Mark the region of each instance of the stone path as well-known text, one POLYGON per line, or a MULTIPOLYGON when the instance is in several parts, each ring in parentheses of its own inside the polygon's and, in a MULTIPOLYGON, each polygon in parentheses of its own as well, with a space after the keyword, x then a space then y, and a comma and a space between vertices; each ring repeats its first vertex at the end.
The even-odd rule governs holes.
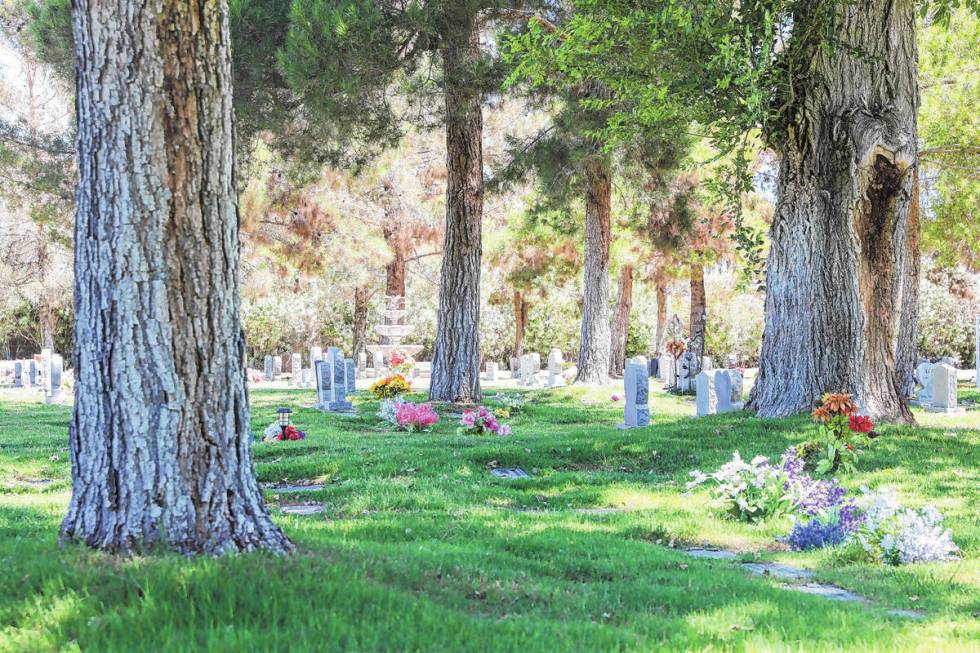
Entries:
MULTIPOLYGON (((827 599, 869 605, 875 605, 871 599, 834 585, 810 581, 815 575, 812 571, 797 567, 783 564, 766 562, 743 562, 739 566, 754 575, 765 576, 788 582, 779 584, 781 588, 819 596, 827 599)), ((738 552, 722 549, 691 548, 683 551, 689 555, 699 558, 734 561, 738 556, 738 552)), ((898 609, 887 609, 885 613, 895 616, 913 619, 925 618, 925 614, 919 611, 898 609)))
POLYGON ((265 486, 265 489, 275 493, 287 493, 308 492, 322 490, 324 486, 321 484, 310 484, 306 485, 273 485, 265 486))
POLYGON ((285 514, 292 515, 305 516, 323 513, 325 509, 322 505, 314 504, 308 505, 292 505, 282 506, 281 511, 285 514))

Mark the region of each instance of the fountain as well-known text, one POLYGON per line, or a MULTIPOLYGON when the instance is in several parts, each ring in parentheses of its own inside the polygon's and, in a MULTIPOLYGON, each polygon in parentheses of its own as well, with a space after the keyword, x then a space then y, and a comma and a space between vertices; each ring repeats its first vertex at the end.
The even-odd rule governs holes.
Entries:
POLYGON ((373 355, 380 354, 387 365, 392 353, 397 351, 411 357, 422 351, 424 347, 420 345, 410 345, 402 344, 402 339, 414 332, 414 326, 405 323, 404 297, 398 296, 385 296, 384 324, 375 326, 375 331, 383 338, 383 343, 379 345, 369 345, 365 348, 373 355))

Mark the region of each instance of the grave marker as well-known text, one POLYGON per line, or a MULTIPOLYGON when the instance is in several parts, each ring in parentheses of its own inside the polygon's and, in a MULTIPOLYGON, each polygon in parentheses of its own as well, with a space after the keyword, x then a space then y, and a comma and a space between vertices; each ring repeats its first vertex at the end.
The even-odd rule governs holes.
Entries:
POLYGON ((935 366, 932 362, 924 361, 919 363, 916 369, 916 378, 920 384, 920 388, 916 395, 916 403, 921 406, 926 406, 930 404, 932 399, 933 385, 933 370, 935 366))
POLYGON ((330 347, 324 360, 316 361, 317 408, 326 411, 348 411, 352 409, 352 404, 346 399, 347 385, 347 367, 341 351, 335 347, 330 347))
POLYGON ((956 415, 965 413, 965 409, 957 406, 957 369, 949 364, 940 363, 935 366, 932 371, 932 392, 931 403, 924 408, 930 412, 956 415))
POLYGON ((52 353, 49 360, 49 371, 48 376, 50 388, 46 394, 46 403, 60 403, 64 401, 62 389, 63 361, 60 355, 52 353))
POLYGON ((346 392, 348 395, 356 393, 356 365, 354 359, 350 358, 345 360, 346 386, 346 392))
POLYGON ((299 387, 302 383, 302 358, 300 353, 292 353, 290 359, 290 368, 291 374, 290 381, 290 385, 299 387))
POLYGON ((557 348, 553 348, 549 354, 548 363, 548 387, 559 387, 565 385, 565 381, 562 375, 564 362, 561 350, 557 348))
POLYGON ((625 396, 624 417, 624 423, 618 428, 635 428, 649 425, 649 381, 647 361, 645 357, 639 356, 628 360, 624 369, 624 392, 625 396))
POLYGON ((715 388, 715 377, 714 372, 701 371, 697 376, 695 381, 696 389, 696 408, 698 417, 716 414, 717 410, 717 396, 715 388))
POLYGON ((485 377, 487 381, 496 381, 498 372, 498 365, 496 362, 488 361, 485 366, 485 377))
POLYGON ((264 363, 263 376, 264 380, 268 381, 272 381, 274 377, 274 370, 273 357, 270 355, 266 355, 264 358, 264 363))
POLYGON ((14 387, 18 388, 23 386, 23 365, 21 361, 15 361, 14 366, 14 387))
MULTIPOLYGON (((714 379, 716 403, 716 413, 722 413, 731 412, 734 408, 732 401, 732 380, 728 370, 724 369, 714 370, 714 379)), ((705 371, 710 373, 710 369, 705 371)))

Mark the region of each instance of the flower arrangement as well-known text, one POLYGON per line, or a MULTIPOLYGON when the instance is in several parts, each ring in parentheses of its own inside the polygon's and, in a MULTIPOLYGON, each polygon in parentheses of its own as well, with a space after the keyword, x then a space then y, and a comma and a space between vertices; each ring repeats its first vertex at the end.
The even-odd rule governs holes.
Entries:
POLYGON ((500 424, 492 412, 484 406, 480 406, 477 410, 465 410, 461 417, 457 434, 480 435, 491 433, 501 436, 505 436, 510 435, 511 431, 509 425, 500 424))
POLYGON ((265 430, 263 442, 284 441, 298 441, 306 439, 306 433, 297 429, 294 425, 287 425, 284 430, 277 424, 272 424, 265 430))
POLYGON ((678 359, 683 354, 686 349, 684 342, 680 340, 672 340, 667 343, 666 350, 674 359, 678 359))
POLYGON ((392 398, 383 400, 380 405, 379 411, 377 414, 379 418, 388 423, 397 426, 397 411, 398 407, 407 401, 398 395, 392 398))
POLYGON ((865 557, 873 561, 879 561, 894 565, 936 561, 946 561, 956 559, 959 550, 953 541, 951 531, 943 527, 943 517, 935 507, 928 506, 920 510, 904 507, 898 500, 894 487, 872 493, 866 488, 862 488, 863 494, 860 502, 864 508, 864 520, 861 528, 856 531, 853 542, 861 548, 865 557))
POLYGON ((417 404, 407 401, 400 403, 396 409, 395 419, 399 428, 411 432, 419 432, 430 430, 432 426, 439 422, 439 416, 430 403, 417 404))
POLYGON ((812 411, 812 417, 819 425, 819 442, 807 448, 812 456, 816 456, 815 473, 824 474, 835 472, 839 469, 853 473, 857 461, 858 453, 854 443, 852 434, 861 434, 870 439, 877 437, 873 430, 873 423, 870 417, 857 414, 858 406, 849 393, 828 393, 823 396, 820 404, 812 411))
POLYGON ((388 361, 394 371, 403 375, 409 373, 414 366, 415 361, 405 353, 396 349, 390 353, 388 357, 388 361))
POLYGON ((394 397, 411 391, 411 383, 400 374, 397 373, 381 379, 373 383, 368 389, 374 397, 380 399, 389 399, 394 397))
POLYGON ((521 412, 524 408, 527 402, 526 398, 522 394, 516 393, 500 394, 495 396, 496 402, 500 404, 504 410, 497 410, 497 417, 504 417, 521 412))

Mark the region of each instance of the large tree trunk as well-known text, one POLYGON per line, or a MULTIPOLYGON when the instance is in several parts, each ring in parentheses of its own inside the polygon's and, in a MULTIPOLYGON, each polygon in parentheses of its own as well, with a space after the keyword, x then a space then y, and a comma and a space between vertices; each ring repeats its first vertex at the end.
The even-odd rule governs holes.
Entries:
POLYGON ((690 350, 695 356, 691 373, 692 377, 700 372, 705 349, 707 319, 706 312, 706 296, 704 278, 704 266, 699 263, 691 263, 690 268, 690 350))
MULTIPOLYGON (((863 50, 862 54, 843 47, 813 50, 809 68, 798 75, 786 134, 769 134, 781 155, 777 205, 771 230, 764 333, 758 378, 749 401, 762 417, 781 416, 806 410, 826 391, 853 392, 863 410, 876 419, 913 422, 896 369, 896 344, 908 337, 900 335, 909 276, 910 216, 917 155, 916 117, 918 102, 916 63, 915 9, 913 0, 869 0, 863 4, 840 4, 833 31, 845 45, 863 50)), ((793 30, 807 30, 805 15, 793 30)))
POLYGON ((618 285, 618 296, 611 336, 610 376, 621 378, 624 372, 626 353, 626 345, 629 328, 629 319, 632 303, 633 269, 632 265, 623 265, 620 273, 618 285))
POLYGON ((585 233, 583 285, 583 312, 576 382, 591 384, 607 384, 610 362, 610 334, 608 296, 609 292, 609 268, 611 229, 611 177, 607 163, 596 157, 588 163, 585 176, 586 180, 585 233))
POLYGON ((480 315, 480 277, 482 250, 483 173, 482 168, 482 114, 480 93, 468 82, 469 71, 478 56, 479 36, 472 14, 456 17, 460 28, 448 37, 442 56, 445 78, 447 177, 446 224, 440 282, 439 303, 430 388, 430 400, 474 403, 481 400, 479 319, 480 315))
POLYGON ((523 294, 519 291, 515 290, 513 296, 513 304, 515 320, 515 332, 514 355, 520 357, 524 354, 525 342, 525 336, 527 327, 528 311, 528 304, 523 294))
POLYGON ((366 339, 368 308, 369 292, 367 286, 357 286, 354 292, 353 331, 353 348, 352 352, 355 360, 359 353, 365 350, 366 346, 366 339))
POLYGON ((656 327, 656 338, 655 353, 659 356, 665 352, 665 333, 668 309, 667 302, 667 287, 665 282, 659 281, 656 284, 657 316, 656 327))
POLYGON ((62 536, 112 551, 145 550, 159 544, 184 553, 221 553, 259 549, 286 551, 292 546, 271 520, 256 481, 250 445, 249 414, 244 365, 245 346, 239 313, 239 226, 234 168, 232 93, 227 8, 224 2, 168 0, 140 12, 125 0, 73 0, 73 22, 77 63, 78 181, 75 239, 75 344, 76 400, 69 436, 73 494, 61 530, 62 536))

